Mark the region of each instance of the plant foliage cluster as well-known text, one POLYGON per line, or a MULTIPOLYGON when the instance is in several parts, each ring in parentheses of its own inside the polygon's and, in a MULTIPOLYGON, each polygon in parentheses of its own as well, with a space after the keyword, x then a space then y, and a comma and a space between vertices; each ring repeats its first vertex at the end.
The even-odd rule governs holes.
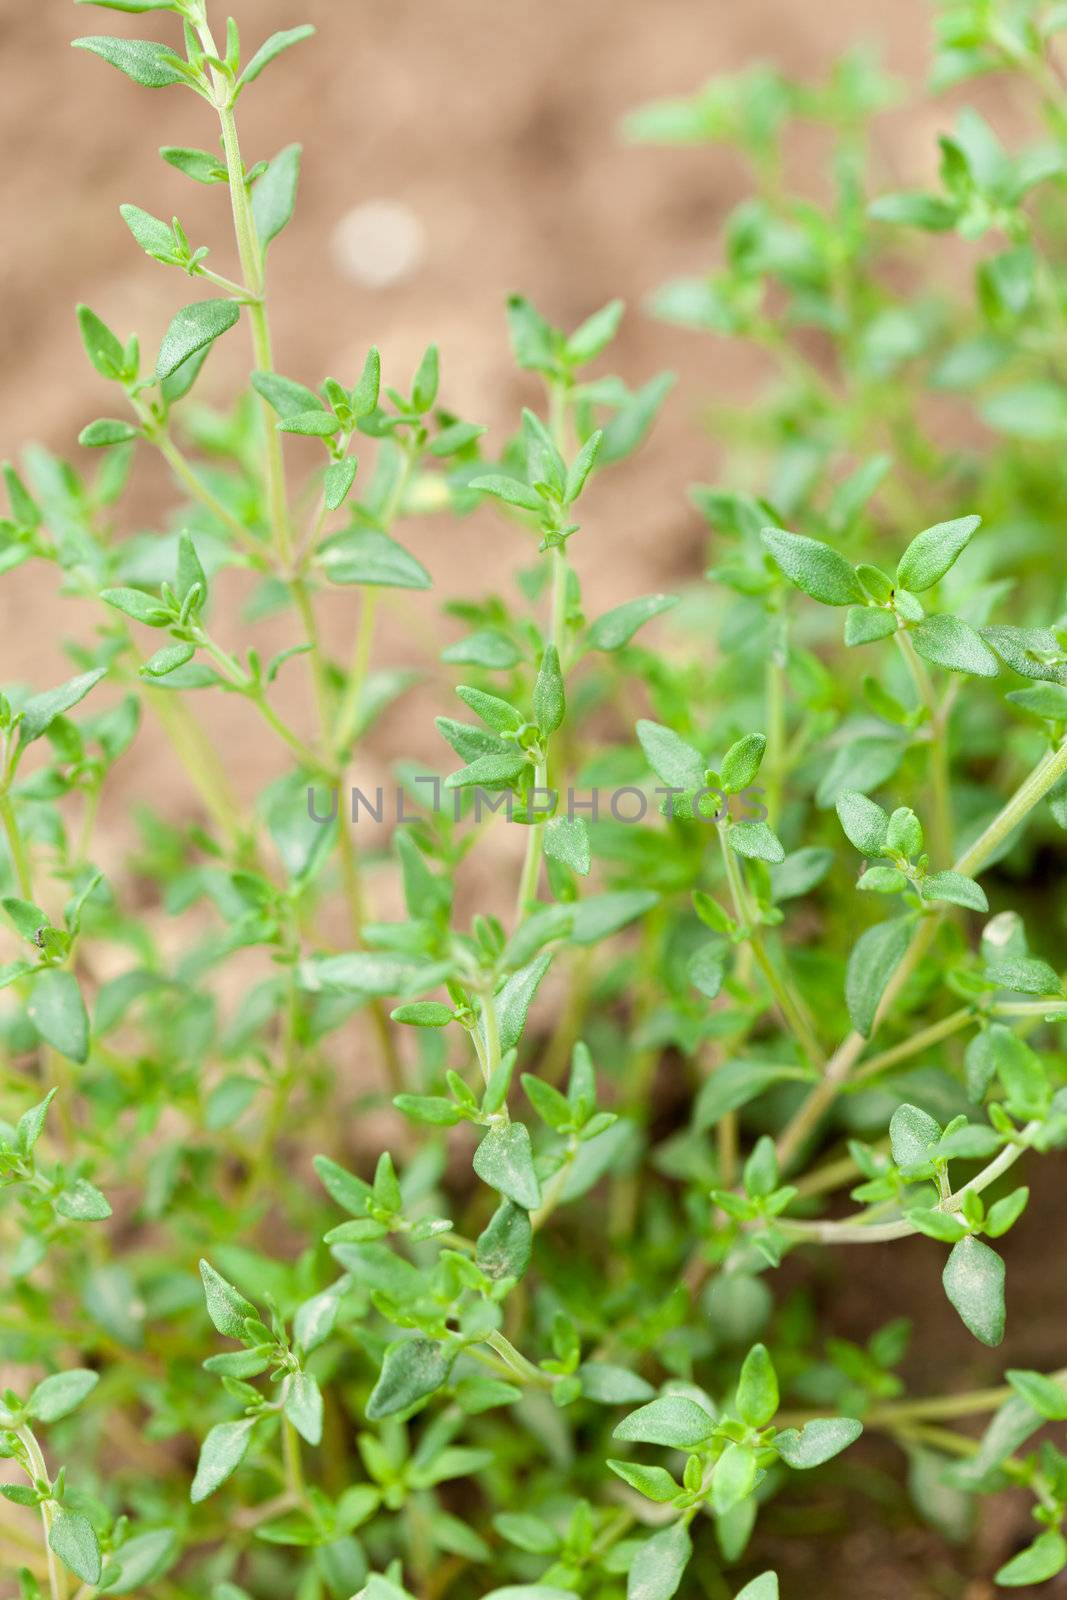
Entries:
POLYGON ((634 112, 625 131, 635 142, 732 145, 752 170, 751 194, 726 220, 718 265, 656 292, 657 316, 761 350, 769 377, 759 405, 716 412, 730 481, 693 488, 715 564, 680 596, 648 595, 590 617, 580 585, 599 476, 641 446, 672 383, 667 373, 632 386, 603 370, 623 309, 613 301, 568 333, 515 296, 507 328, 533 403, 503 443, 449 408, 434 346, 405 387, 369 349, 361 369, 335 377, 274 369, 266 293, 269 253, 295 210, 300 147, 246 165, 236 130, 240 100, 313 30, 296 26, 247 51, 234 21, 216 36, 202 0, 96 0, 168 25, 167 43, 101 35, 74 42, 142 86, 197 96, 216 133, 160 156, 233 213, 234 278, 174 219, 122 205, 132 242, 174 274, 176 311, 156 350, 80 307, 79 329, 107 411, 80 434, 95 472, 32 448, 6 475, 0 570, 50 567, 87 617, 68 681, 0 696, 5 1119, 0 1125, 3 1256, 0 1542, 22 1600, 132 1594, 171 1599, 667 1600, 676 1593, 774 1600, 779 1578, 748 1552, 761 1510, 873 1429, 899 1442, 921 1511, 959 1537, 985 1495, 1021 1485, 1033 1501, 1033 1536, 995 1575, 1006 1588, 1048 1580, 1067 1566, 1067 1373, 1011 1368, 978 1393, 908 1394, 899 1372, 910 1330, 896 1311, 895 1241, 925 1234, 958 1319, 954 1362, 990 1374, 1012 1300, 1003 1241, 1027 1210, 1023 1172, 1067 1143, 1067 1070, 1054 863, 1067 825, 1067 620, 1061 610, 1067 90, 1056 54, 1067 8, 1050 0, 944 0, 936 9, 935 91, 997 73, 1028 99, 1034 133, 1014 150, 975 109, 958 112, 929 187, 887 193, 870 127, 898 91, 865 56, 848 56, 814 89, 762 67, 634 112), (515 593, 450 604, 456 640, 443 653, 439 805, 413 762, 397 770, 414 818, 371 854, 345 815, 315 821, 306 794, 348 788, 363 739, 413 681, 374 666, 375 609, 432 587, 429 567, 396 537, 407 515, 457 517, 486 504, 517 548, 515 593), (198 800, 195 827, 142 814, 132 875, 109 877, 96 866, 98 810, 146 715, 160 720, 198 800), (814 1271, 863 1245, 875 1255, 887 1321, 863 1346, 832 1335, 777 1274, 787 1255, 814 1271), (278 778, 243 812, 202 719, 224 693, 275 748, 278 778), (170 467, 183 503, 167 531, 116 536, 131 457, 154 450, 170 467), (524 839, 521 875, 491 909, 465 911, 466 861, 506 828, 524 839), (224 413, 199 403, 194 385, 216 341, 251 338, 250 385, 224 413), (794 187, 789 150, 812 138, 830 155, 817 198, 794 187), (323 604, 350 606, 353 659, 340 664, 321 642, 323 604), (279 710, 278 677, 306 674, 309 716, 295 725, 279 710), (269 660, 247 640, 279 616, 295 642, 269 660), (629 796, 624 813, 561 803, 569 788, 629 796), (404 906, 391 922, 374 909, 387 878, 404 906), (368 1163, 370 1112, 391 1148, 368 1163), (934 234, 961 240, 941 273, 934 234), (981 1436, 951 1422, 991 1412, 981 1436))

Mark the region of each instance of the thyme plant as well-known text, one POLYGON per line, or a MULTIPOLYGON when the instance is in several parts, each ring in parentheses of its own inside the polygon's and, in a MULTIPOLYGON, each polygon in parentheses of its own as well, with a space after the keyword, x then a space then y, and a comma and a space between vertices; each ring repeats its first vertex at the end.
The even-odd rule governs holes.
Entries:
POLYGON ((866 58, 848 57, 817 90, 762 68, 633 114, 629 135, 654 142, 728 141, 750 161, 755 191, 727 221, 721 265, 658 292, 653 310, 701 331, 752 340, 775 370, 762 404, 718 416, 730 481, 692 491, 713 535, 710 579, 587 616, 580 575, 605 552, 597 526, 597 477, 639 448, 671 386, 668 373, 632 386, 602 370, 623 309, 615 300, 566 333, 516 295, 506 321, 532 403, 503 442, 449 408, 434 346, 404 388, 384 381, 377 350, 341 379, 273 365, 267 263, 297 201, 299 146, 248 163, 236 126, 242 98, 313 30, 296 26, 249 50, 197 0, 94 0, 158 18, 166 42, 92 35, 74 43, 141 85, 198 97, 205 145, 160 151, 189 180, 227 191, 235 248, 228 273, 180 225, 134 203, 120 209, 135 244, 174 275, 177 309, 154 354, 82 305, 79 329, 109 414, 84 427, 78 468, 35 447, 6 476, 0 569, 51 566, 86 618, 62 685, 12 684, 0 699, 5 1120, 0 1126, 4 1275, 0 1538, 11 1597, 365 1600, 668 1600, 674 1593, 774 1600, 759 1513, 872 1430, 901 1445, 919 1508, 958 1534, 981 1497, 1013 1484, 1030 1492, 1035 1527, 995 1575, 1004 1587, 1040 1583, 1066 1567, 1067 1462, 1056 1427, 1067 1418, 1067 1372, 1002 1366, 1012 1228, 1027 1225, 1028 1171, 1067 1141, 1055 860, 1067 814, 1067 656, 1059 594, 1058 488, 1067 410, 1063 381, 1065 106, 1055 41, 1067 13, 1044 0, 955 0, 939 8, 935 86, 1006 72, 1031 99, 1039 140, 1012 154, 975 110, 942 139, 941 190, 886 193, 866 130, 893 90, 866 58), (374 666, 375 611, 406 590, 419 627, 433 568, 396 538, 409 514, 460 517, 485 505, 517 550, 514 595, 472 595, 446 608, 461 635, 442 654, 439 770, 398 766, 396 825, 370 834, 357 825, 386 801, 359 788, 364 740, 412 681, 374 666), (196 824, 172 826, 143 808, 130 872, 100 870, 98 815, 145 716, 159 719, 197 800, 196 824), (925 1234, 958 1321, 952 1364, 986 1375, 980 1389, 905 1393, 894 1244, 925 1234), (862 1347, 819 1325, 794 1287, 858 1245, 879 1252, 882 1325, 862 1347), (275 753, 276 778, 246 810, 212 741, 212 703, 226 693, 275 753), (182 502, 165 528, 125 535, 119 509, 132 456, 157 452, 182 502), (222 413, 199 403, 195 386, 214 343, 250 339, 250 382, 222 413), (799 120, 820 123, 830 155, 829 200, 794 191, 787 153, 799 120), (972 297, 951 274, 936 293, 922 233, 982 240, 972 297), (279 710, 277 678, 305 672, 309 713, 295 722, 279 710), (293 643, 267 660, 250 640, 264 617, 283 617, 293 643), (353 658, 334 660, 319 619, 343 607, 353 658), (485 859, 492 903, 471 905, 470 855, 485 859), (324 452, 299 482, 291 434, 324 452))

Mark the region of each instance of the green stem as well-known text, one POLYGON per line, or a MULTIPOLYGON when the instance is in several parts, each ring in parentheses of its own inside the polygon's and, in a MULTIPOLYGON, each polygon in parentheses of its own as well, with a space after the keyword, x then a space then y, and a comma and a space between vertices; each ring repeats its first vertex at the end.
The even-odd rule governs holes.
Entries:
POLYGON ((500 1065, 502 1057, 500 1032, 495 997, 491 991, 482 996, 482 1015, 484 1024, 486 1053, 485 1064, 486 1079, 487 1083, 500 1065))
MULTIPOLYGON (((516 922, 521 921, 528 908, 533 905, 536 899, 540 869, 543 853, 543 840, 544 822, 539 822, 528 824, 526 846, 516 900, 516 922)), ((546 762, 540 762, 537 767, 535 777, 535 788, 542 791, 548 788, 548 771, 546 762)))
MULTIPOLYGON (((1039 762, 975 842, 957 860, 952 870, 970 876, 980 870, 1027 816, 1067 772, 1067 739, 1039 762)), ((785 1129, 778 1142, 778 1156, 783 1169, 789 1165, 799 1149, 843 1087, 867 1045, 867 1038, 852 1030, 828 1062, 822 1081, 815 1087, 785 1129)), ((936 930, 941 912, 932 908, 921 919, 904 956, 889 981, 879 1003, 871 1030, 872 1036, 926 952, 936 930)))
POLYGON ((24 899, 32 902, 34 898, 32 871, 29 854, 19 827, 16 813, 9 793, 5 790, 0 795, 0 819, 2 823, 20 892, 24 899))
MULTIPOLYGON (((231 198, 234 226, 242 272, 249 295, 248 311, 255 362, 258 370, 267 373, 273 371, 272 343, 264 295, 265 275, 263 254, 255 224, 248 185, 241 155, 233 107, 227 103, 218 107, 231 198)), ((268 403, 260 399, 265 433, 265 456, 269 508, 274 534, 282 561, 288 567, 292 564, 293 548, 287 500, 283 451, 274 413, 268 403)), ((203 35, 210 42, 210 32, 205 26, 203 35)))
POLYGON ((1007 1002, 996 1002, 989 1008, 991 1014, 1000 1017, 1017 1017, 1061 1020, 1067 1003, 1061 999, 1051 996, 1046 1000, 1007 1002))
MULTIPOLYGON (((874 1427, 892 1427, 904 1423, 952 1419, 996 1410, 1016 1393, 1008 1384, 991 1388, 950 1395, 933 1396, 892 1402, 873 1407, 864 1417, 865 1424, 874 1427)), ((820 1413, 783 1413, 775 1419, 778 1427, 802 1426, 820 1413)), ((1067 1369, 1062 1369, 1048 1376, 1062 1387, 1067 1386, 1067 1369)))
POLYGON ((579 1152, 579 1142, 575 1135, 571 1135, 563 1162, 542 1190, 542 1203, 530 1216, 531 1226, 534 1232, 538 1231, 547 1221, 560 1202, 569 1175, 579 1152))
MULTIPOLYGON (((884 1224, 841 1221, 812 1222, 783 1219, 782 1225, 793 1237, 830 1244, 887 1242, 912 1235, 920 1231, 904 1218, 884 1224)), ((940 1199, 935 1209, 949 1213, 959 1212, 966 1194, 981 1192, 999 1179, 1022 1155, 1041 1126, 1040 1120, 1033 1120, 1019 1131, 1016 1141, 1006 1146, 977 1174, 959 1189, 940 1199)))
POLYGON ((166 732, 171 745, 208 811, 227 836, 237 842, 244 832, 244 823, 215 750, 185 704, 169 690, 147 688, 146 698, 166 732))
POLYGON ((782 800, 783 768, 786 738, 784 675, 782 665, 777 656, 776 646, 772 643, 766 664, 765 681, 767 729, 767 748, 762 770, 765 777, 766 803, 769 826, 775 827, 780 815, 782 800))
POLYGON ((1015 829, 1067 773, 1067 739, 1060 746, 1048 752, 980 836, 960 857, 953 870, 971 876, 985 865, 1015 829))
MULTIPOLYGON (((556 545, 551 552, 551 568, 552 580, 549 623, 545 644, 555 646, 562 674, 566 669, 566 632, 569 565, 565 545, 556 545)), ((545 821, 530 823, 517 897, 516 919, 520 921, 526 910, 536 899, 543 852, 545 821)), ((568 423, 568 391, 562 384, 549 384, 549 427, 557 448, 562 455, 566 455, 568 423)), ((544 791, 549 785, 547 748, 544 759, 536 769, 535 786, 544 791)))
POLYGON ((357 731, 368 674, 377 612, 378 594, 374 587, 366 587, 361 592, 361 612, 354 655, 346 683, 333 738, 333 747, 340 760, 357 731))
POLYGON ((244 285, 238 283, 198 263, 195 276, 205 279, 230 294, 242 304, 248 305, 253 301, 244 285))
POLYGON ((175 476, 195 499, 199 501, 234 537, 246 551, 262 564, 265 553, 261 545, 243 524, 237 519, 202 481, 173 440, 165 432, 149 436, 160 452, 175 476))
POLYGON ((330 689, 327 675, 325 658, 310 593, 303 578, 294 578, 289 586, 304 629, 306 639, 311 644, 310 659, 314 698, 322 742, 328 741, 330 710, 330 689))
POLYGON ((303 1473, 299 1435, 288 1417, 282 1416, 283 1457, 287 1490, 298 1503, 303 1503, 306 1497, 306 1491, 303 1473))
MULTIPOLYGON (((51 1600, 66 1600, 68 1591, 66 1569, 57 1559, 51 1547, 49 1540, 54 1514, 54 1502, 47 1500, 41 1502, 40 1507, 44 1536, 51 1600)), ((29 1459, 30 1477, 51 1483, 46 1463, 37 1441, 31 1429, 27 1425, 16 1431, 25 1448, 29 1459)))
POLYGON ((231 654, 218 645, 205 631, 199 630, 198 641, 221 669, 233 687, 254 705, 261 716, 292 750, 307 771, 327 777, 334 777, 332 770, 284 721, 273 709, 267 700, 262 685, 250 677, 231 654))
POLYGON ((192 497, 203 505, 259 563, 264 563, 265 550, 249 531, 202 481, 191 464, 167 431, 166 424, 153 414, 134 391, 128 390, 127 395, 129 402, 144 430, 146 439, 158 449, 174 475, 192 497))
POLYGON ((960 1031, 975 1020, 975 1014, 971 1007, 964 1007, 866 1061, 850 1078, 850 1087, 868 1079, 960 1031))
POLYGON ((929 729, 929 769, 932 805, 931 828, 932 855, 937 866, 941 867, 952 858, 953 829, 950 780, 945 719, 939 709, 931 680, 925 665, 918 655, 906 630, 899 629, 894 636, 899 649, 907 665, 920 700, 927 713, 929 729))
MULTIPOLYGON (((362 877, 362 864, 347 816, 342 812, 338 819, 338 840, 343 884, 353 948, 363 949, 363 931, 366 921, 366 907, 362 877)), ((368 1006, 392 1094, 399 1094, 406 1089, 404 1069, 397 1048, 390 1022, 380 998, 372 997, 368 1006)))
POLYGON ((742 925, 754 957, 765 978, 784 1021, 803 1053, 813 1066, 821 1067, 824 1057, 805 1013, 804 1004, 787 979, 780 974, 770 956, 749 904, 743 877, 739 863, 727 840, 725 828, 720 825, 718 832, 727 881, 736 920, 742 925))
POLYGON ((494 1330, 486 1335, 485 1341, 501 1358, 507 1366, 527 1384, 541 1388, 551 1389, 556 1381, 555 1376, 544 1371, 533 1364, 500 1332, 494 1330))

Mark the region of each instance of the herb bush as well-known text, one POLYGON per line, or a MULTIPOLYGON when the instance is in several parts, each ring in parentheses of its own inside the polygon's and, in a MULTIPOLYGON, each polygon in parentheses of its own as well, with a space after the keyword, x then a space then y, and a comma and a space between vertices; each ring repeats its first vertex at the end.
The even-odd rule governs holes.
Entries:
POLYGON ((867 134, 894 87, 858 56, 813 90, 763 68, 633 113, 629 136, 660 144, 727 141, 750 161, 755 192, 727 220, 720 268, 658 292, 653 310, 694 329, 751 340, 775 370, 763 403, 716 417, 742 487, 696 487, 716 565, 684 597, 644 596, 590 620, 579 587, 597 475, 640 445, 671 383, 598 376, 622 311, 615 301, 565 335, 520 297, 507 308, 515 359, 544 397, 501 447, 447 408, 432 347, 406 390, 383 386, 377 352, 344 380, 274 372, 265 291, 268 250, 295 208, 299 147, 245 167, 234 117, 242 95, 311 29, 292 28, 245 55, 234 22, 216 39, 200 0, 109 0, 117 11, 177 13, 169 44, 97 36, 75 42, 146 87, 190 89, 220 121, 221 144, 161 152, 194 182, 229 187, 239 268, 223 277, 180 227, 131 204, 121 214, 146 255, 197 280, 152 358, 80 307, 84 346, 114 410, 80 435, 104 463, 89 479, 39 449, 8 469, 0 566, 51 562, 88 617, 68 683, 0 698, 0 795, 9 953, 2 1030, 8 1120, 0 1125, 4 1258, 1 1539, 10 1595, 212 1597, 665 1600, 676 1592, 772 1600, 779 1580, 747 1551, 761 1507, 873 1429, 900 1443, 922 1508, 959 1528, 974 1500, 1013 1484, 1031 1493, 1034 1535, 995 1575, 1008 1588, 1048 1580, 1066 1566, 1067 1460, 1040 1428, 1067 1419, 1067 1374, 991 1367, 1006 1327, 1004 1239, 1027 1208, 1021 1172, 1067 1140, 1056 882, 1044 871, 1067 819, 1067 666, 1059 604, 1065 282, 1060 260, 1067 96, 1054 52, 1063 6, 962 0, 939 9, 935 89, 993 71, 1012 74, 1043 130, 1014 154, 974 109, 944 137, 935 189, 886 192, 867 134), (438 729, 461 763, 435 788, 414 763, 398 772, 408 810, 370 887, 361 833, 346 816, 361 740, 407 679, 372 671, 375 597, 431 587, 426 567, 393 536, 406 511, 461 515, 489 498, 516 533, 517 600, 474 597, 450 609, 469 632, 447 652, 438 729), (94 819, 110 773, 136 737, 142 703, 162 722, 203 808, 201 827, 144 821, 136 872, 182 937, 137 919, 131 887, 94 867, 94 819), (926 1234, 959 1320, 953 1362, 987 1375, 979 1391, 907 1394, 897 1373, 909 1336, 894 1304, 894 1241, 926 1234), (862 1245, 881 1252, 884 1324, 863 1348, 820 1330, 807 1302, 777 1290, 776 1268, 794 1253, 806 1273, 862 1245), (200 723, 203 702, 225 691, 277 743, 279 780, 243 815, 200 723), (118 505, 133 449, 161 451, 186 499, 178 534, 118 539, 118 505), (468 856, 511 827, 526 841, 520 877, 477 916, 452 915, 468 856), (186 401, 212 344, 251 334, 251 386, 223 416, 186 401), (268 663, 211 594, 224 567, 247 574, 248 617, 288 612, 295 644, 268 663), (815 123, 831 158, 822 201, 791 191, 786 150, 815 123), (353 605, 354 661, 342 667, 322 649, 315 616, 328 590, 353 605), (315 716, 294 727, 276 710, 276 677, 305 670, 315 716), (364 1170, 359 1120, 388 1101, 389 1151, 364 1170), (322 442, 322 466, 293 490, 290 434, 322 442), (965 242, 939 276, 922 235, 954 232, 965 242), (380 921, 371 896, 391 877, 405 912, 380 921), (257 974, 220 992, 228 962, 257 974))

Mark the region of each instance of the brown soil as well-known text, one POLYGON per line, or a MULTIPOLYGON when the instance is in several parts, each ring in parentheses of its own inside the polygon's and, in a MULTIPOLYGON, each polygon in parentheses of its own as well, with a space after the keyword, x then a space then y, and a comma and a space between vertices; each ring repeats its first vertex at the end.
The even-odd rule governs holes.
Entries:
MULTIPOLYGON (((427 341, 439 341, 448 404, 501 432, 530 393, 511 366, 503 319, 504 295, 520 287, 555 321, 569 326, 618 293, 630 303, 617 365, 634 384, 669 366, 680 379, 651 444, 598 488, 576 555, 592 610, 700 575, 705 544, 684 487, 724 471, 722 454, 700 422, 703 406, 751 392, 760 371, 732 346, 660 328, 640 312, 643 296, 665 277, 699 270, 713 258, 723 215, 745 193, 745 173, 722 152, 626 150, 617 137, 618 118, 634 104, 765 58, 814 78, 849 44, 870 39, 915 89, 927 55, 928 7, 919 0, 822 0, 816 7, 793 0, 544 0, 527 8, 491 0, 332 0, 250 0, 241 10, 247 44, 306 17, 321 31, 241 106, 246 158, 268 155, 295 136, 305 144, 305 172, 297 221, 272 252, 271 287, 279 369, 314 384, 329 370, 352 382, 370 342, 381 346, 386 373, 405 382, 427 341), (425 260, 411 279, 382 291, 359 287, 343 278, 325 244, 338 216, 370 198, 403 199, 426 230, 425 260)), ((181 284, 135 250, 116 209, 126 199, 182 220, 194 242, 217 241, 211 264, 231 272, 225 192, 194 187, 154 156, 159 144, 210 144, 207 109, 177 92, 146 93, 67 45, 78 32, 149 32, 155 19, 1 0, 6 246, 0 265, 0 454, 15 457, 28 433, 76 459, 78 428, 110 407, 107 392, 83 358, 72 309, 84 299, 123 332, 135 325, 151 350, 181 298, 181 284)), ((994 1567, 1029 1535, 1025 1506, 1009 1499, 988 1510, 979 1536, 961 1551, 921 1528, 905 1502, 898 1454, 872 1443, 845 1501, 846 1520, 825 1520, 813 1498, 810 1539, 800 1518, 760 1536, 759 1564, 779 1566, 787 1600, 986 1600, 994 1567), (877 1480, 885 1511, 874 1513, 862 1489, 877 1480)), ((822 1292, 836 1332, 861 1339, 890 1316, 909 1310, 922 1331, 909 1375, 918 1392, 996 1380, 1004 1364, 1043 1367, 1061 1362, 1062 1297, 1047 1270, 1040 1208, 1063 1210, 1054 1193, 1036 1197, 1009 1250, 1010 1360, 966 1346, 974 1371, 960 1372, 961 1332, 939 1289, 939 1249, 921 1240, 894 1251, 893 1268, 849 1254, 829 1264, 822 1292)), ((488 512, 459 525, 426 521, 403 535, 435 575, 435 595, 418 605, 419 663, 428 669, 456 626, 438 615, 440 597, 503 584, 517 562, 514 540, 488 512)), ((32 565, 6 578, 0 591, 0 679, 49 684, 65 676, 61 641, 92 626, 78 601, 57 598, 32 565)), ((135 803, 190 817, 196 806, 151 722, 112 782, 102 821, 102 860, 121 856, 135 803)), ((206 708, 237 787, 249 795, 282 768, 237 704, 206 708)), ((360 781, 374 783, 397 752, 438 757, 428 726, 439 697, 428 689, 386 722, 360 781)), ((930 166, 933 136, 950 112, 925 104, 889 118, 882 153, 887 171, 912 176, 930 166)), ((174 498, 152 461, 136 467, 130 528, 160 526, 174 498)), ((215 353, 203 379, 205 395, 223 402, 242 355, 235 338, 215 353)), ((383 661, 410 662, 411 633, 391 613, 383 630, 383 661)), ((326 616, 330 641, 347 654, 352 601, 338 596, 326 616)), ((284 622, 259 628, 265 650, 291 642, 284 622)), ((280 697, 303 715, 296 672, 280 697)))

